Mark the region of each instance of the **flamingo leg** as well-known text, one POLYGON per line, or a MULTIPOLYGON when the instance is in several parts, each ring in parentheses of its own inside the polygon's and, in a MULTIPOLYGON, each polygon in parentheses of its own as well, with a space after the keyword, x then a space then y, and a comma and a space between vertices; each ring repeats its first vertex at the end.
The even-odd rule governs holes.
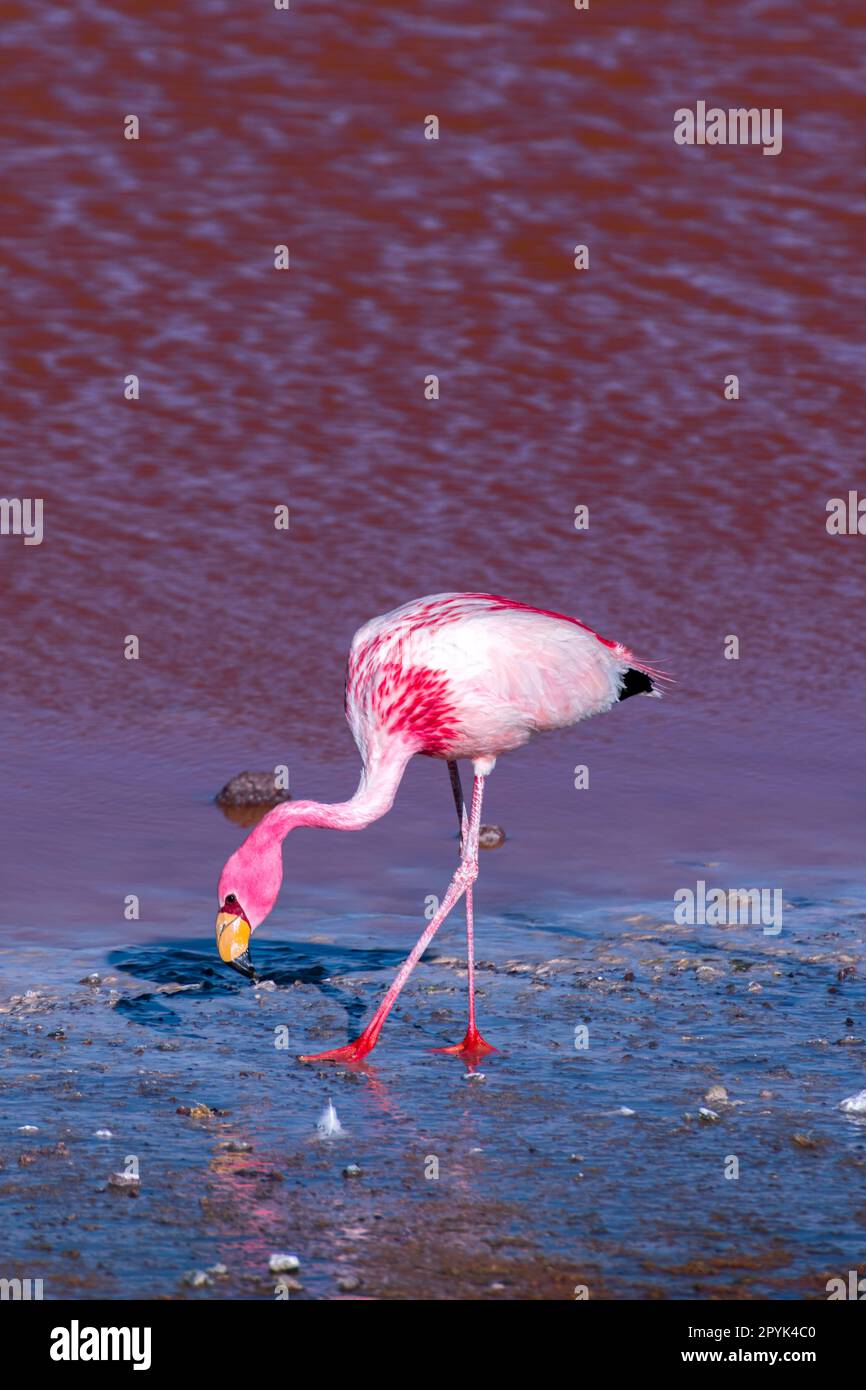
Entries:
MULTIPOLYGON (((484 1040, 477 1029, 475 1012, 474 911, 474 885, 470 883, 466 890, 465 899, 467 934, 467 953, 469 1000, 469 1016, 467 1030, 463 1040, 460 1044, 433 1050, 473 1059, 497 1050, 484 1040)), ((448 766, 461 832, 461 856, 467 837, 468 827, 466 811, 458 765, 456 761, 449 761, 448 766)), ((477 856, 477 831, 475 844, 477 856)))
POLYGON ((301 1061, 357 1062, 366 1057, 375 1045, 385 1021, 399 994, 417 962, 429 945, 439 927, 459 900, 477 878, 478 868, 477 858, 482 798, 485 780, 484 776, 476 776, 465 844, 462 849, 460 862, 439 907, 399 971, 370 1022, 357 1039, 347 1045, 318 1054, 300 1056, 301 1061))

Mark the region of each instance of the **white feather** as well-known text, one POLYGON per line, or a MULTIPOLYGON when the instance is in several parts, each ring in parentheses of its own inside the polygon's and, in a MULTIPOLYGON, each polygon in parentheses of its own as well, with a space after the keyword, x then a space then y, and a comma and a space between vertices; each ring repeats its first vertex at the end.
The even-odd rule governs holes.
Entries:
POLYGON ((341 1123, 331 1100, 329 1099, 328 1104, 322 1112, 317 1123, 317 1130, 322 1139, 331 1139, 343 1136, 346 1132, 341 1123))

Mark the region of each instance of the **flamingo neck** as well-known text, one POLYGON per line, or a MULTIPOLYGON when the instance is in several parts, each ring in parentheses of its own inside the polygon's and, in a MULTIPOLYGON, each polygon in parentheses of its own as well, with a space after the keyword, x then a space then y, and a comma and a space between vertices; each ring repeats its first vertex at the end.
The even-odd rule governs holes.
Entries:
POLYGON ((247 839, 251 849, 262 850, 274 843, 280 844, 292 829, 302 826, 312 826, 342 830, 360 830, 387 813, 392 805, 406 766, 413 750, 391 750, 388 755, 366 759, 357 790, 348 801, 337 803, 321 803, 307 800, 282 803, 267 814, 247 839))

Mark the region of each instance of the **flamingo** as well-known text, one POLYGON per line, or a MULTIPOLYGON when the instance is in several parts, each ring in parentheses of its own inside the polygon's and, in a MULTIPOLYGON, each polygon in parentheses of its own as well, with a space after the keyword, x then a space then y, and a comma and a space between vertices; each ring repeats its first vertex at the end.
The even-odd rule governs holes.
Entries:
POLYGON ((636 659, 627 647, 603 637, 576 618, 487 593, 446 593, 417 599, 365 624, 354 636, 348 659, 344 708, 363 763, 359 786, 349 801, 329 805, 306 800, 281 803, 269 812, 225 863, 218 885, 217 945, 221 960, 255 981, 249 951, 250 939, 276 903, 282 880, 282 841, 297 826, 316 826, 349 831, 359 830, 388 813, 409 759, 419 753, 447 762, 460 828, 459 864, 441 901, 362 1034, 349 1044, 300 1058, 308 1062, 358 1062, 367 1056, 376 1044, 385 1021, 412 970, 460 898, 465 898, 468 965, 469 1022, 462 1043, 439 1050, 472 1060, 494 1050, 478 1030, 475 1013, 473 888, 478 875, 478 844, 484 786, 500 755, 524 745, 534 733, 568 727, 635 694, 658 695, 663 673, 636 659), (458 766, 459 759, 471 760, 474 775, 470 807, 465 807, 458 766))

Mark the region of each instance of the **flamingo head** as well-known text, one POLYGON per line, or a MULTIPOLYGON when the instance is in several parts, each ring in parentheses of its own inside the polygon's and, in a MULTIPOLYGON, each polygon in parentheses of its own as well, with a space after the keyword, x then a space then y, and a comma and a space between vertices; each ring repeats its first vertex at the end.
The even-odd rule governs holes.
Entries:
POLYGON ((249 953, 250 940, 253 932, 269 914, 276 901, 282 881, 282 858, 279 843, 254 844, 252 835, 227 861, 220 877, 218 892, 219 909, 216 920, 216 935, 218 951, 221 959, 252 980, 256 979, 249 953))

